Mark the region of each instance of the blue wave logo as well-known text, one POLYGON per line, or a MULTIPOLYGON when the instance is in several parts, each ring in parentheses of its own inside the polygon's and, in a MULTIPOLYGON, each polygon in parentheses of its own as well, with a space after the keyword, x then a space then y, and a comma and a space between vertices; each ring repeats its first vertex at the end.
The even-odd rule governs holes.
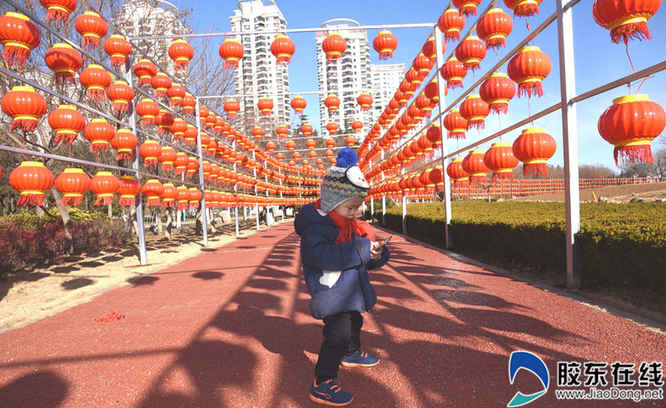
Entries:
POLYGON ((509 363, 509 378, 510 384, 513 384, 516 375, 519 370, 523 369, 535 375, 540 381, 543 386, 543 390, 532 394, 524 394, 519 391, 516 393, 507 405, 507 407, 518 407, 526 405, 542 396, 547 392, 549 385, 549 372, 547 366, 541 358, 532 352, 524 351, 513 351, 510 356, 509 363))

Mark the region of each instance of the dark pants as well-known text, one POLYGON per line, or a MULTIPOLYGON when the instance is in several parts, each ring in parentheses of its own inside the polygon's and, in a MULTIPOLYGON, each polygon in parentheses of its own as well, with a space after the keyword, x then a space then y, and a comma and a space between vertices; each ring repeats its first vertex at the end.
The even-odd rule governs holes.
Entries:
POLYGON ((339 365, 344 356, 355 352, 361 349, 360 336, 361 329, 363 322, 363 317, 359 312, 353 311, 348 311, 325 317, 323 332, 324 340, 322 344, 315 370, 315 375, 317 379, 317 383, 330 379, 337 378, 339 365))

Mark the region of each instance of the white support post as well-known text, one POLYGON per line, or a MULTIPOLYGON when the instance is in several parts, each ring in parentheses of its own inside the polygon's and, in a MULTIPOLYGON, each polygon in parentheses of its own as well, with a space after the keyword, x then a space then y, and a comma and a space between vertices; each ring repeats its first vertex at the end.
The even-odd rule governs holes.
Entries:
MULTIPOLYGON (((197 127, 197 152, 199 160, 199 182, 201 191, 203 196, 205 191, 204 184, 203 159, 203 156, 201 140, 201 133, 200 110, 200 103, 199 98, 196 98, 195 111, 195 115, 197 127)), ((208 246, 207 215, 205 209, 205 198, 202 196, 202 201, 201 203, 203 207, 201 213, 201 219, 203 236, 204 246, 208 246)))
MULTIPOLYGON (((386 193, 382 192, 382 226, 386 226, 386 193)), ((381 150, 381 157, 382 163, 385 155, 383 147, 381 150)), ((381 172, 382 182, 386 181, 385 180, 385 176, 384 171, 381 172)))
POLYGON ((573 8, 563 9, 570 0, 557 0, 559 57, 561 98, 562 129, 564 153, 566 228, 566 283, 568 288, 579 288, 581 284, 580 267, 580 248, 576 236, 580 229, 580 207, 578 161, 578 143, 576 105, 570 101, 576 96, 574 53, 573 22, 572 16, 573 8))
MULTIPOLYGON (((407 214, 407 205, 408 201, 407 199, 407 195, 405 191, 402 191, 402 232, 403 234, 407 234, 406 216, 407 214)), ((401 176, 405 177, 404 176, 405 172, 405 168, 401 168, 401 176)))
MULTIPOLYGON (((137 232, 138 238, 139 259, 141 265, 146 265, 147 261, 144 220, 143 205, 141 195, 136 201, 137 232)), ((137 181, 141 182, 141 175, 139 171, 139 145, 137 145, 134 152, 134 157, 132 161, 132 166, 135 172, 135 177, 137 181)), ((136 135, 136 113, 134 109, 132 109, 130 120, 132 133, 136 135)), ((127 80, 130 85, 134 82, 132 78, 133 73, 131 69, 128 72, 127 80)))
MULTIPOLYGON (((239 228, 239 215, 237 203, 234 205, 235 225, 235 233, 236 237, 240 237, 239 228)), ((238 190, 238 188, 237 183, 234 183, 234 193, 237 194, 238 190)), ((234 137, 234 140, 232 144, 232 148, 235 152, 236 148, 236 142, 234 137)), ((234 160, 233 168, 234 174, 237 170, 237 164, 234 160)))
MULTIPOLYGON (((256 228, 257 231, 259 231, 260 227, 259 211, 258 198, 258 189, 256 183, 254 186, 255 201, 256 199, 255 206, 256 228)), ((256 164, 256 155, 254 149, 252 152, 252 157, 256 164)), ((255 181, 257 175, 256 166, 253 170, 253 174, 255 181)))
POLYGON ((445 158, 448 154, 447 135, 445 134, 444 117, 442 113, 445 109, 445 99, 446 91, 444 82, 440 77, 439 70, 444 64, 442 33, 437 25, 435 31, 436 65, 436 75, 438 79, 438 90, 439 98, 438 107, 440 114, 440 123, 441 139, 442 175, 444 183, 444 198, 445 216, 444 247, 448 250, 451 246, 450 233, 449 229, 451 222, 452 215, 451 202, 451 188, 450 179, 446 171, 447 167, 445 158))
MULTIPOLYGON (((374 195, 373 195, 370 200, 370 205, 371 221, 374 222, 374 195)), ((373 164, 371 159, 369 162, 369 169, 372 170, 372 166, 373 164)))

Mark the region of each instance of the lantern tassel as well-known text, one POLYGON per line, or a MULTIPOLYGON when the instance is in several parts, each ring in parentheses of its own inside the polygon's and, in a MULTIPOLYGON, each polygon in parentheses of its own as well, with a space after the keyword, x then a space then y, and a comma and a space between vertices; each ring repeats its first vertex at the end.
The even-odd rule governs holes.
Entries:
POLYGON ((238 64, 238 62, 237 60, 227 59, 225 62, 225 69, 233 69, 237 68, 238 64))
POLYGON ((75 194, 77 195, 72 195, 70 196, 66 195, 61 199, 60 204, 60 205, 65 206, 77 206, 81 205, 83 198, 83 196, 79 194, 75 194))
POLYGON ((504 181, 513 180, 513 175, 512 171, 508 171, 504 172, 496 172, 493 174, 492 181, 495 182, 500 182, 504 181))
POLYGON ((472 119, 468 121, 467 128, 468 130, 472 128, 483 129, 485 128, 485 123, 484 119, 472 119))
POLYGON ((119 151, 117 155, 117 161, 129 160, 133 158, 133 153, 130 149, 130 151, 119 151))
POLYGON ((82 47, 88 50, 94 50, 98 48, 100 44, 100 38, 96 35, 85 35, 84 33, 84 35, 81 42, 82 47))
POLYGON ((113 203, 114 195, 115 194, 111 193, 109 194, 99 194, 94 204, 94 206, 101 206, 99 205, 107 206, 113 203))
POLYGON ((491 112, 499 114, 507 114, 508 112, 508 103, 502 103, 494 103, 490 105, 490 108, 491 112))
POLYGON ((65 23, 70 13, 69 11, 56 7, 50 7, 47 12, 46 17, 46 23, 53 24, 62 27, 65 23))
POLYGON ((148 157, 144 159, 144 167, 148 167, 146 168, 152 167, 157 165, 158 161, 158 159, 154 157, 148 157))
POLYGON ((189 202, 187 201, 178 201, 178 207, 176 207, 180 210, 188 209, 189 205, 189 202))
POLYGON ((547 163, 525 163, 523 166, 523 176, 548 176, 548 172, 547 163))
POLYGON ((109 147, 109 146, 108 142, 93 142, 91 145, 90 151, 94 153, 98 153, 104 151, 104 152, 108 151, 109 147))
POLYGON ((447 89, 456 89, 454 88, 459 87, 463 88, 464 86, 461 80, 448 80, 447 83, 447 89))
POLYGON ((167 96, 167 92, 166 89, 163 89, 159 88, 161 89, 156 89, 154 94, 156 98, 157 97, 165 97, 167 96))
POLYGON ((44 203, 44 192, 22 192, 19 197, 17 202, 17 206, 42 206, 44 203))
POLYGON ((152 78, 149 76, 141 76, 139 79, 139 86, 144 87, 142 86, 150 85, 151 83, 152 78))
POLYGON ((644 163, 653 163, 654 159, 651 150, 650 143, 645 144, 636 144, 632 145, 616 146, 614 150, 614 157, 616 165, 619 165, 619 162, 644 163))
POLYGON ((445 38, 447 42, 452 42, 459 41, 460 39, 460 32, 456 30, 450 30, 452 31, 447 31, 445 34, 445 38))
POLYGON ((524 82, 519 85, 519 97, 527 95, 529 99, 534 95, 534 96, 543 97, 543 90, 542 85, 540 81, 536 82, 527 81, 529 82, 524 82))
POLYGON ((135 206, 135 196, 127 195, 121 195, 119 199, 119 205, 122 206, 130 207, 134 208, 135 206))
POLYGON ((89 101, 92 102, 99 104, 103 102, 104 101, 106 96, 105 93, 104 89, 100 88, 94 88, 92 87, 87 89, 87 96, 89 101))
POLYGON ((171 173, 172 172, 174 168, 172 163, 164 162, 166 163, 162 163, 162 170, 167 173, 171 173))
POLYGON ((160 135, 164 135, 170 133, 170 131, 169 127, 166 127, 160 126, 157 131, 157 134, 160 135))
POLYGON ((111 66, 112 65, 117 71, 121 71, 122 68, 127 65, 128 59, 123 55, 114 55, 110 57, 111 66))
POLYGON ((148 196, 147 199, 147 206, 150 207, 156 207, 160 206, 160 197, 158 196, 148 196))
POLYGON ((164 208, 175 208, 175 200, 171 199, 165 199, 164 201, 163 199, 162 206, 164 208))
POLYGON ((514 16, 523 17, 530 17, 539 14, 539 10, 538 5, 533 3, 527 2, 523 2, 517 6, 514 10, 514 16))
POLYGON ((55 74, 56 84, 59 85, 71 85, 75 83, 75 73, 71 71, 62 71, 60 72, 56 72, 55 74))
POLYGON ((144 127, 148 127, 154 124, 154 118, 150 116, 143 116, 141 120, 141 125, 144 127))
POLYGON ((12 123, 10 127, 10 131, 14 131, 17 127, 24 132, 32 132, 36 127, 38 123, 37 119, 31 116, 17 116, 12 123))
POLYGON ((199 208, 199 201, 190 201, 189 203, 189 207, 192 208, 199 208))
POLYGON ((113 113, 117 115, 121 115, 128 111, 129 105, 126 101, 119 101, 113 103, 113 113))
POLYGON ((9 66, 23 66, 26 62, 30 54, 30 49, 26 47, 14 45, 7 44, 4 48, 3 55, 4 59, 9 66))

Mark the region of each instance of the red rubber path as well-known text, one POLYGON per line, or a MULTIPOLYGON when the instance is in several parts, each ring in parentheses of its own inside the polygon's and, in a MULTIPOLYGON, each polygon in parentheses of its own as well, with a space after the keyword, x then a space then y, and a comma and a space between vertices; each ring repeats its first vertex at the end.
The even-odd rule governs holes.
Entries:
MULTIPOLYGON (((298 239, 290 222, 237 241, 141 279, 134 284, 104 293, 93 300, 28 326, 0 334, 0 407, 96 407, 312 407, 307 395, 321 341, 321 323, 309 315, 307 291, 299 274, 298 239), (125 317, 119 320, 95 321, 114 312, 125 317)), ((455 260, 436 251, 395 237, 391 243, 392 261, 381 270, 370 273, 380 298, 375 313, 366 315, 362 338, 364 348, 384 359, 374 368, 341 368, 340 380, 344 388, 355 395, 353 407, 504 407, 518 389, 525 393, 540 391, 536 379, 521 370, 513 386, 508 383, 508 357, 512 350, 530 350, 543 358, 550 370, 551 390, 528 407, 577 406, 663 406, 662 402, 557 401, 554 396, 555 366, 558 360, 622 362, 663 361, 666 355, 666 337, 637 324, 520 281, 455 260)))

